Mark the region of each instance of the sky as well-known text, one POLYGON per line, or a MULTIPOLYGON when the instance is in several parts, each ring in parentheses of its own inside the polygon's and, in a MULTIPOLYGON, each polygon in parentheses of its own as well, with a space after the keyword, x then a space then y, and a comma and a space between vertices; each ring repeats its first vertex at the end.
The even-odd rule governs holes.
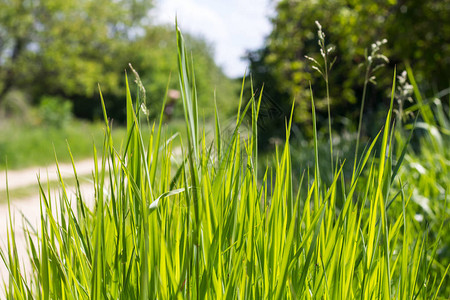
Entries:
POLYGON ((213 46, 216 63, 221 66, 226 75, 233 78, 243 76, 248 63, 241 59, 245 54, 247 50, 255 50, 263 46, 264 39, 270 32, 272 27, 268 17, 273 16, 274 12, 274 0, 269 0, 157 0, 155 10, 153 14, 156 23, 173 24, 176 16, 181 30, 204 38, 213 46))

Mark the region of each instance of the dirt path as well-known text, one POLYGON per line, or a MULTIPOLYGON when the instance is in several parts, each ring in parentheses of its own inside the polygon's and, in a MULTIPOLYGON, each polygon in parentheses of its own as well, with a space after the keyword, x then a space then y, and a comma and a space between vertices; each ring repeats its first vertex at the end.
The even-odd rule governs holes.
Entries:
MULTIPOLYGON (((40 212, 40 206, 39 195, 38 194, 20 199, 11 199, 11 211, 13 218, 13 222, 16 234, 16 240, 19 257, 26 272, 31 267, 27 258, 26 243, 23 232, 23 220, 22 215, 25 216, 32 226, 37 229, 39 228, 40 212)), ((58 179, 56 165, 51 166, 32 168, 8 172, 8 186, 10 190, 26 187, 37 183, 37 176, 39 175, 47 181, 47 175, 50 182, 58 179)), ((2 250, 7 251, 7 233, 9 221, 8 207, 6 199, 0 199, 0 246, 2 250)), ((77 173, 79 177, 90 177, 94 168, 94 162, 91 160, 85 160, 75 163, 77 173)), ((0 258, 0 299, 4 296, 2 278, 7 279, 8 272, 2 260, 0 258)), ((71 164, 60 164, 60 170, 63 177, 68 178, 73 178, 73 169, 71 164)), ((93 189, 91 184, 82 184, 81 189, 84 199, 93 199, 93 189)), ((6 188, 6 174, 3 170, 0 174, 0 191, 3 192, 6 188)), ((69 197, 75 198, 74 189, 69 187, 70 192, 69 197)), ((53 190, 50 196, 54 198, 57 194, 57 190, 53 190)))
MULTIPOLYGON (((58 179, 56 165, 51 165, 44 167, 36 167, 20 170, 8 171, 8 186, 10 190, 35 184, 37 183, 37 175, 40 174, 42 178, 47 179, 47 174, 50 181, 54 181, 58 179)), ((78 175, 90 175, 94 167, 94 163, 93 160, 85 160, 75 163, 75 164, 78 175)), ((59 164, 60 170, 63 177, 73 177, 73 168, 71 164, 59 164)), ((6 172, 1 170, 0 175, 0 191, 5 190, 6 188, 6 172)))

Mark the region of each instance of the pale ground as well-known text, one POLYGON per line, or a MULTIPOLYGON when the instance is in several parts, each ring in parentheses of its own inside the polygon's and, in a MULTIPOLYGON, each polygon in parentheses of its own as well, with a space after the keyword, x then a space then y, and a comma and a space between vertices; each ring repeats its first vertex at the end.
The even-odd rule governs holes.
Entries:
MULTIPOLYGON (((23 220, 22 215, 26 217, 33 227, 38 228, 40 217, 40 202, 39 195, 37 194, 20 199, 11 199, 11 211, 13 218, 13 223, 15 228, 17 248, 20 259, 23 263, 25 270, 30 270, 30 264, 27 258, 26 242, 23 233, 23 220)), ((45 182, 58 180, 56 165, 51 166, 13 171, 8 171, 8 184, 9 190, 24 188, 37 183, 37 177, 39 174, 44 187, 46 187, 45 182)), ((8 205, 6 199, 0 199, 0 246, 3 251, 7 250, 7 231, 9 226, 8 209, 8 205)), ((94 162, 91 160, 84 160, 75 164, 77 173, 79 177, 90 178, 94 167, 94 162)), ((4 297, 3 279, 7 280, 8 271, 0 257, 0 299, 4 297)), ((74 178, 72 164, 60 164, 61 175, 65 178, 74 178)), ((81 189, 84 199, 94 199, 92 184, 81 184, 81 189)), ((0 174, 0 190, 2 197, 5 195, 6 183, 6 175, 3 170, 0 174)), ((75 198, 74 187, 69 187, 68 197, 75 198)), ((58 191, 54 189, 51 193, 51 197, 54 198, 58 191)))

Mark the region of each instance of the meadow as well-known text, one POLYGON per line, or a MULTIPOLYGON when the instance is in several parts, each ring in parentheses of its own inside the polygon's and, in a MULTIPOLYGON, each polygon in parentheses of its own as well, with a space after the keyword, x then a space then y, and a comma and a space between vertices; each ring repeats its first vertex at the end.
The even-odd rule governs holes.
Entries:
POLYGON ((290 142, 292 117, 285 122, 286 138, 271 155, 271 163, 262 163, 258 149, 258 122, 261 98, 244 99, 242 94, 231 134, 224 134, 216 106, 212 137, 199 120, 199 111, 194 71, 181 32, 177 30, 179 86, 184 109, 185 129, 182 135, 163 130, 163 109, 157 123, 148 125, 140 96, 143 91, 138 87, 134 97, 126 78, 126 110, 127 122, 125 138, 121 141, 114 137, 103 98, 104 127, 103 144, 94 148, 94 160, 101 162, 102 168, 94 169, 93 180, 95 192, 94 207, 89 207, 80 189, 74 168, 76 196, 72 197, 63 178, 59 180, 60 197, 52 198, 44 183, 40 182, 41 214, 39 231, 30 227, 26 232, 32 273, 25 273, 17 254, 14 229, 11 222, 6 249, 0 252, 1 258, 9 270, 9 280, 4 283, 7 299, 145 299, 154 298, 235 299, 446 299, 450 293, 449 268, 449 151, 449 118, 439 99, 431 101, 422 98, 412 71, 407 69, 417 103, 410 110, 421 116, 407 127, 395 122, 397 74, 393 73, 390 107, 385 113, 384 124, 365 146, 356 134, 356 149, 344 153, 337 159, 330 130, 329 139, 320 139, 317 131, 314 91, 310 91, 313 139, 308 168, 299 169, 296 154, 302 149, 295 149, 290 142), (351 174, 342 171, 348 164, 351 174), (56 214, 52 208, 58 204, 60 208, 56 214), (252 121, 245 127, 248 114, 252 121), (414 141, 421 146, 412 147, 414 141))

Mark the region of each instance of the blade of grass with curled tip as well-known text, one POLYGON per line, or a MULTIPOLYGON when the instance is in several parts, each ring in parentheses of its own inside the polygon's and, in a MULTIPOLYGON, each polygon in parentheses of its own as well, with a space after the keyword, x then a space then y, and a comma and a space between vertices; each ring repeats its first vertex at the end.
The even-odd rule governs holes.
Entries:
POLYGON ((198 121, 197 102, 195 88, 195 82, 191 82, 192 75, 188 63, 188 59, 186 51, 184 39, 179 29, 176 24, 177 38, 178 62, 179 80, 186 124, 186 127, 188 135, 189 147, 192 147, 193 156, 197 161, 198 157, 198 121))
MULTIPOLYGON (((193 245, 199 245, 200 215, 199 206, 200 208, 199 199, 198 188, 200 185, 200 177, 198 176, 197 165, 199 161, 198 136, 198 116, 197 97, 195 83, 195 78, 193 74, 193 70, 189 68, 184 39, 178 27, 176 25, 177 37, 178 60, 179 76, 179 80, 185 117, 188 143, 188 158, 190 178, 192 189, 186 192, 187 197, 190 193, 191 194, 189 198, 192 198, 192 203, 194 210, 195 221, 194 222, 193 245)), ((194 261, 195 284, 196 294, 199 295, 200 283, 200 266, 198 254, 196 255, 194 261)))

